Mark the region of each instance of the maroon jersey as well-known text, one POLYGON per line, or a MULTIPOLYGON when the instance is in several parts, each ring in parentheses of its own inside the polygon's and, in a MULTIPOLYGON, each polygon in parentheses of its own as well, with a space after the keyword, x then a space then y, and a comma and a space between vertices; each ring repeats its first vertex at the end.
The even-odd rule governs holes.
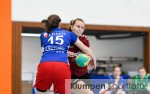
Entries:
MULTIPOLYGON (((82 76, 87 73, 87 66, 83 67, 80 67, 76 64, 75 59, 77 57, 68 57, 69 61, 72 74, 73 74, 77 76, 82 76)), ((90 47, 89 41, 88 40, 86 36, 84 35, 83 35, 79 37, 79 39, 82 43, 88 47, 90 47)), ((71 46, 70 44, 69 51, 76 53, 82 52, 81 51, 81 50, 73 44, 71 46)))

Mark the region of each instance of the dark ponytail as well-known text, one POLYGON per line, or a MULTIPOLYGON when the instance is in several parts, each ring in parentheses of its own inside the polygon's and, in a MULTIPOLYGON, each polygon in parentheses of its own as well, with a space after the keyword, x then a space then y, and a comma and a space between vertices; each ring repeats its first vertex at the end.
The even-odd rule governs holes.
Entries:
POLYGON ((69 26, 68 31, 72 31, 71 28, 71 26, 75 24, 75 20, 71 20, 69 26))
POLYGON ((44 19, 40 22, 46 24, 48 21, 45 19, 44 19))
POLYGON ((48 20, 45 19, 41 21, 45 24, 46 31, 49 33, 51 32, 51 29, 59 27, 59 25, 61 21, 60 17, 57 15, 51 15, 46 19, 48 20))
POLYGON ((48 24, 48 21, 45 19, 44 18, 41 22, 41 24, 42 24, 44 29, 45 29, 46 32, 47 30, 46 26, 47 27, 46 25, 48 24))

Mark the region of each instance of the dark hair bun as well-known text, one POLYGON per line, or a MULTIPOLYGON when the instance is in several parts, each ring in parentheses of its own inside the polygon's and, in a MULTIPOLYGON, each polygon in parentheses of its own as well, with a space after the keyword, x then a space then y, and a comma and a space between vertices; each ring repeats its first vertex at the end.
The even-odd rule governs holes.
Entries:
POLYGON ((71 20, 70 23, 70 25, 73 25, 75 20, 71 20))

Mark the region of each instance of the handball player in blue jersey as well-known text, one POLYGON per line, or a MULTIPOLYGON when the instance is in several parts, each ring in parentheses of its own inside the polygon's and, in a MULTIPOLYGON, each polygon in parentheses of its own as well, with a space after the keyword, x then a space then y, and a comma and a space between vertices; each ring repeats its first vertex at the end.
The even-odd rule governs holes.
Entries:
POLYGON ((54 93, 65 94, 70 94, 70 90, 68 88, 66 92, 65 90, 65 79, 71 79, 71 74, 70 67, 68 63, 68 55, 67 55, 70 44, 74 44, 83 52, 89 55, 94 62, 96 62, 95 56, 94 55, 92 51, 82 43, 74 33, 60 28, 59 26, 61 21, 60 17, 57 15, 50 15, 45 22, 45 32, 42 33, 40 37, 41 41, 41 46, 43 49, 43 51, 41 59, 37 69, 36 80, 34 87, 36 88, 36 94, 46 94, 46 91, 50 88, 53 83, 54 87, 54 93))

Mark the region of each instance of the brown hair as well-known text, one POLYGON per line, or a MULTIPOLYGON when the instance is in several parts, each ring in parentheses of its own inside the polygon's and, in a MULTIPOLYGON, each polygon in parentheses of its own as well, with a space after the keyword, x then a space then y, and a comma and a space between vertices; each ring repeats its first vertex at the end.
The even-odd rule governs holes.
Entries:
POLYGON ((86 23, 82 20, 84 19, 78 18, 75 19, 70 21, 70 25, 69 26, 68 31, 72 31, 71 28, 71 26, 75 24, 77 22, 75 21, 80 21, 84 23, 86 23))
POLYGON ((116 66, 113 67, 113 71, 116 69, 114 68, 118 68, 122 69, 120 67, 116 65, 116 66))
POLYGON ((61 20, 59 16, 54 14, 52 15, 51 15, 46 19, 48 20, 45 19, 41 21, 41 23, 45 23, 45 27, 47 32, 50 33, 51 31, 51 29, 58 27, 60 22, 61 22, 61 20))
POLYGON ((145 71, 147 70, 143 67, 139 67, 138 70, 139 71, 142 69, 146 70, 145 71))

